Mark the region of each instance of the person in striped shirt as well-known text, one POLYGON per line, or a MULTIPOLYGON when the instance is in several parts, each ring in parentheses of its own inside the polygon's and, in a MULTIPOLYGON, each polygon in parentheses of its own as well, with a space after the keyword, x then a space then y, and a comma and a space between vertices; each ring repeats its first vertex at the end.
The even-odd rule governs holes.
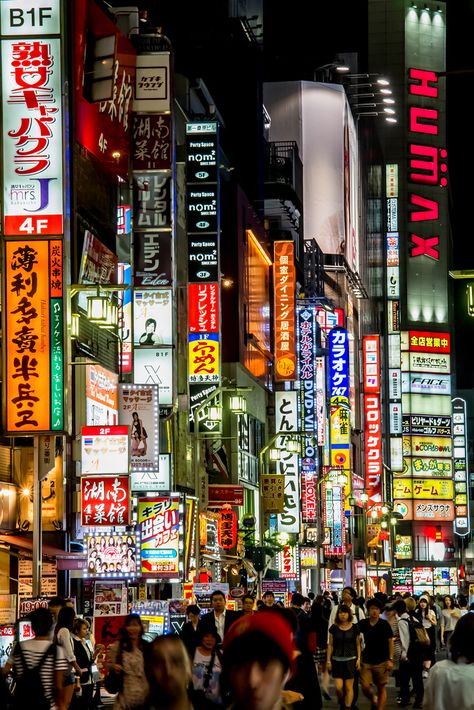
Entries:
MULTIPOLYGON (((13 669, 17 683, 25 671, 19 649, 20 645, 27 668, 33 668, 38 665, 46 652, 52 644, 49 634, 53 623, 53 617, 50 611, 44 608, 39 608, 31 613, 30 620, 35 638, 17 643, 3 670, 7 674, 13 669)), ((56 645, 54 651, 47 655, 40 668, 40 677, 45 697, 49 700, 51 710, 66 710, 63 701, 63 681, 64 675, 70 668, 63 649, 56 645)))

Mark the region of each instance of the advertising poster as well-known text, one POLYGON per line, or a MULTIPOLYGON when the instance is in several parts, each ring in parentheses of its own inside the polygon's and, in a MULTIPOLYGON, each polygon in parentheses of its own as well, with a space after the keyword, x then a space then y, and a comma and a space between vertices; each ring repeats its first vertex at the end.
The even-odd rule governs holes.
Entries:
POLYGON ((171 454, 159 454, 159 470, 151 471, 145 471, 133 472, 130 474, 131 484, 131 490, 134 492, 146 491, 147 492, 151 491, 155 492, 168 491, 171 489, 171 454))
MULTIPOLYGON (((32 582, 32 559, 20 559, 18 565, 18 598, 20 601, 25 598, 31 598, 33 589, 32 582)), ((55 561, 53 562, 43 562, 42 567, 41 590, 41 594, 46 597, 52 597, 58 594, 57 575, 57 566, 55 561)))
POLYGON ((182 532, 182 516, 180 510, 180 499, 179 495, 167 497, 142 498, 138 500, 138 519, 141 549, 141 576, 162 579, 179 579, 181 575, 181 560, 184 542, 180 534, 180 526, 182 532))
POLYGON ((116 425, 118 414, 117 390, 118 386, 118 375, 96 364, 86 365, 86 421, 88 426, 109 425, 116 425))
POLYGON ((148 346, 169 345, 173 344, 172 327, 172 291, 168 289, 140 290, 134 289, 134 309, 133 313, 134 333, 134 346, 148 346))
MULTIPOLYGON (((63 460, 62 449, 55 447, 54 460, 41 484, 42 498, 42 525, 44 531, 57 531, 63 529, 64 509, 63 484, 63 460)), ((24 532, 32 529, 33 523, 33 485, 34 463, 32 446, 13 449, 13 481, 21 492, 19 496, 18 519, 19 529, 24 532)))
POLYGON ((134 282, 135 286, 151 287, 164 287, 171 286, 172 282, 172 233, 169 231, 162 231, 158 232, 135 232, 133 249, 134 255, 134 282))
POLYGON ((120 630, 123 626, 125 621, 126 615, 118 615, 114 616, 94 616, 94 622, 93 631, 95 639, 97 645, 102 644, 105 648, 105 657, 103 660, 103 665, 106 669, 110 661, 110 648, 118 639, 120 634, 120 630))
POLYGON ((147 471, 159 471, 159 410, 158 389, 157 385, 120 385, 119 394, 120 423, 129 427, 130 434, 131 468, 132 472, 147 471))
POLYGON ((129 431, 128 426, 88 426, 82 427, 81 466, 82 474, 116 474, 129 473, 129 431))
POLYGON ((115 616, 126 616, 128 607, 127 588, 126 584, 122 582, 108 581, 95 581, 94 603, 93 612, 94 617, 115 616))
POLYGON ((156 349, 142 348, 135 348, 134 353, 134 380, 136 384, 154 385, 158 385, 159 389, 159 402, 161 407, 171 406, 172 402, 173 380, 173 367, 172 348, 165 347, 156 349))
POLYGON ((0 625, 0 667, 3 668, 11 654, 13 653, 13 649, 15 644, 15 624, 9 624, 7 625, 0 625))
POLYGON ((118 314, 118 333, 121 343, 121 351, 119 354, 120 373, 125 374, 132 373, 132 291, 131 287, 132 279, 132 274, 131 265, 124 263, 119 263, 118 268, 118 283, 128 287, 118 293, 118 303, 119 307, 118 314))
POLYGON ((125 535, 107 534, 107 535, 87 536, 87 576, 92 577, 135 577, 137 573, 137 552, 136 539, 135 535, 125 535))
POLYGON ((130 484, 128 476, 81 476, 81 525, 86 527, 91 526, 101 526, 128 525, 130 521, 130 484))

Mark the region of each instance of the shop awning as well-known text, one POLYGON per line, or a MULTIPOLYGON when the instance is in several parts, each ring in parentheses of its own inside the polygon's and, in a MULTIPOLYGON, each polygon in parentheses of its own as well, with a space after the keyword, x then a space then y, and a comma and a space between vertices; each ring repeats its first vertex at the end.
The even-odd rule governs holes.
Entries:
MULTIPOLYGON (((69 552, 43 543, 42 548, 42 556, 54 558, 58 561, 58 569, 79 569, 85 565, 86 558, 85 554, 69 552)), ((31 537, 25 537, 17 535, 0 534, 0 544, 6 544, 17 549, 32 552, 33 543, 31 537)))

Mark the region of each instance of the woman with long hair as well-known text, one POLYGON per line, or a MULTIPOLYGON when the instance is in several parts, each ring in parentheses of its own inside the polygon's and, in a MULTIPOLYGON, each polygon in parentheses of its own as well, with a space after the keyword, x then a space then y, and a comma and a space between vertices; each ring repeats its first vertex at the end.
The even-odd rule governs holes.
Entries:
POLYGON ((431 671, 425 690, 424 709, 429 710, 446 710, 453 708, 460 710, 467 710, 473 707, 474 669, 474 645, 472 641, 474 634, 474 614, 468 613, 458 620, 449 641, 450 654, 451 658, 437 663, 431 671))
POLYGON ((92 670, 92 665, 95 660, 104 647, 100 644, 93 649, 88 642, 89 631, 90 629, 88 621, 81 618, 76 618, 74 622, 73 633, 74 652, 77 660, 82 668, 82 674, 76 676, 76 692, 78 693, 74 707, 83 710, 90 710, 93 706, 93 696, 94 686, 92 670))
POLYGON ((456 607, 453 596, 446 595, 443 600, 444 606, 442 610, 441 627, 441 644, 447 647, 449 643, 449 640, 455 628, 457 622, 461 616, 461 611, 456 607))
POLYGON ((353 615, 350 607, 342 603, 337 610, 334 624, 329 628, 327 652, 327 668, 332 674, 339 702, 347 709, 351 708, 354 694, 354 679, 356 671, 360 669, 361 653, 360 635, 357 624, 353 624, 353 615))
POLYGON ((418 619, 422 624, 426 631, 430 639, 430 645, 427 649, 424 655, 423 668, 424 666, 423 677, 428 677, 428 670, 435 664, 436 636, 437 624, 435 612, 431 609, 429 597, 426 595, 422 595, 419 599, 417 608, 415 614, 418 619))
POLYGON ((142 710, 166 710, 170 708, 182 710, 194 710, 189 694, 192 676, 190 658, 185 646, 181 639, 176 635, 159 636, 152 642, 148 658, 147 667, 150 684, 150 692, 149 697, 144 705, 142 710))
POLYGON ((54 632, 54 642, 63 649, 64 653, 69 664, 69 669, 65 672, 63 680, 63 691, 62 706, 63 710, 68 710, 72 700, 76 676, 81 676, 82 672, 86 670, 81 668, 77 662, 74 650, 73 628, 75 617, 75 612, 73 608, 69 606, 64 606, 59 611, 57 621, 54 632))
POLYGON ((130 613, 126 618, 123 626, 120 631, 119 641, 111 646, 109 670, 121 675, 121 685, 113 706, 114 710, 132 710, 144 704, 149 694, 149 686, 145 670, 147 653, 149 644, 143 640, 144 628, 139 614, 130 613))

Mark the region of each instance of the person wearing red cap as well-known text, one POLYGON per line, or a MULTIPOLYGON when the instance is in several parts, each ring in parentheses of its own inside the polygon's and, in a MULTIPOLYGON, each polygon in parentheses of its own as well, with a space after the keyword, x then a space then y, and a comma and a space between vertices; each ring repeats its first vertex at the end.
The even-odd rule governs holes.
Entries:
MULTIPOLYGON (((292 630, 290 624, 282 614, 272 611, 262 614, 255 614, 251 616, 243 616, 232 625, 225 636, 223 645, 224 653, 221 680, 222 690, 226 698, 226 707, 232 710, 277 710, 290 707, 284 700, 284 688, 287 681, 295 670, 296 649, 292 630)), ((294 693, 291 700, 295 701, 301 699, 300 695, 294 693)))

